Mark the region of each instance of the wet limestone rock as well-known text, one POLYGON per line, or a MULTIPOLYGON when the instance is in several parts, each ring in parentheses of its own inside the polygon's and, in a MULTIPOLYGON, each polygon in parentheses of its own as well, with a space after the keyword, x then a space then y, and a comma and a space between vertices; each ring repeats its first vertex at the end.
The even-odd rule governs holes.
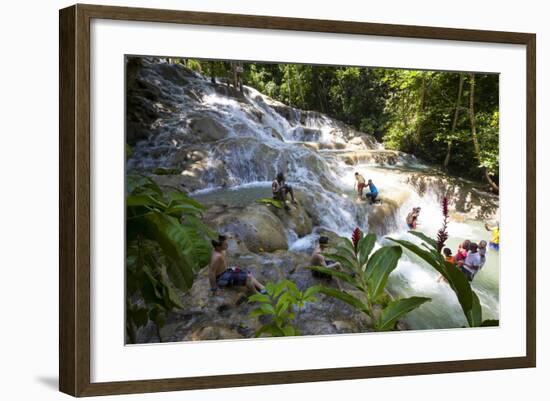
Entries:
POLYGON ((224 208, 218 216, 211 217, 212 212, 206 214, 206 220, 210 226, 219 232, 234 236, 244 243, 251 252, 270 252, 281 249, 288 249, 287 238, 285 232, 285 227, 279 218, 266 207, 258 204, 249 206, 244 208, 236 207, 230 207, 224 208))
POLYGON ((313 229, 313 225, 311 217, 308 213, 304 206, 304 202, 308 201, 298 193, 296 193, 297 204, 295 205, 288 201, 289 210, 281 209, 271 206, 267 206, 281 221, 285 228, 293 230, 300 238, 305 236, 311 233, 313 229))
POLYGON ((216 119, 207 115, 193 117, 189 123, 192 134, 196 136, 201 142, 212 142, 217 141, 226 137, 229 133, 228 129, 221 123, 216 119))

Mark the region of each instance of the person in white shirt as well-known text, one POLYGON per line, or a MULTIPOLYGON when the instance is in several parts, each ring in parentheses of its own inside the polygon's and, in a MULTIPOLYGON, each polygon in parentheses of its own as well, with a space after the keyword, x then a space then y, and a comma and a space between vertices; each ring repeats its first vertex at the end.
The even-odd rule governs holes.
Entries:
POLYGON ((482 257, 478 251, 478 245, 472 242, 470 245, 468 254, 461 269, 468 279, 471 282, 476 274, 477 274, 484 262, 484 259, 482 262, 482 257))

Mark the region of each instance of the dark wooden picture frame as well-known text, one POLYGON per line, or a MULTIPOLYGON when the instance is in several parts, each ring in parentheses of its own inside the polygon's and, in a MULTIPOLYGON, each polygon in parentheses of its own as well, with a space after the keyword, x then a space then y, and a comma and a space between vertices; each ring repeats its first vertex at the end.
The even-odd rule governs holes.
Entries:
POLYGON ((60 36, 60 94, 59 117, 60 126, 59 205, 60 227, 59 248, 60 256, 59 319, 59 387, 62 392, 75 396, 86 396, 274 384, 442 373, 536 367, 536 154, 536 85, 536 34, 396 25, 244 15, 85 5, 75 5, 61 10, 59 18, 60 36), (90 23, 93 18, 101 19, 154 22, 335 33, 512 44, 526 45, 527 92, 526 97, 527 169, 526 262, 526 356, 518 357, 388 365, 258 373, 114 382, 91 383, 90 368, 91 357, 90 344, 90 81, 90 23))

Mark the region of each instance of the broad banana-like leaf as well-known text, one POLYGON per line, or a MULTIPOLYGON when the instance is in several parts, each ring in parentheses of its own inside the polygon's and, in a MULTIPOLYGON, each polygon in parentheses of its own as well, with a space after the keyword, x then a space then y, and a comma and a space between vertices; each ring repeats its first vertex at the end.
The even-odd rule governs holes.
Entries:
POLYGON ((472 308, 466 316, 470 327, 480 327, 482 323, 482 311, 480 302, 478 297, 476 293, 472 290, 472 308))
POLYGON ((333 288, 325 287, 320 287, 320 292, 324 294, 338 299, 348 304, 356 309, 361 311, 369 315, 370 315, 370 311, 367 305, 366 305, 361 301, 355 297, 345 292, 333 288))
POLYGON ((347 273, 336 270, 337 269, 315 266, 309 266, 307 268, 321 273, 331 275, 332 277, 340 279, 350 284, 359 290, 363 290, 363 289, 356 280, 355 280, 347 273))
POLYGON ((376 242, 376 235, 371 233, 372 234, 368 234, 361 239, 358 244, 359 256, 359 260, 360 266, 363 270, 366 266, 366 264, 376 242))
POLYGON ((471 313, 473 305, 473 293, 470 284, 464 274, 454 265, 444 261, 443 257, 438 254, 436 255, 429 251, 423 249, 408 241, 392 239, 388 237, 390 240, 399 244, 421 258, 442 275, 447 281, 455 293, 465 316, 469 323, 472 321, 472 317, 471 313))
POLYGON ((409 231, 409 233, 419 238, 424 241, 428 244, 435 250, 437 250, 437 242, 433 239, 424 234, 424 233, 416 231, 409 231))
POLYGON ((332 253, 322 253, 326 260, 332 260, 341 264, 342 267, 354 272, 357 270, 357 262, 350 261, 349 259, 345 257, 340 254, 332 253))
POLYGON ((401 299, 391 302, 383 311, 376 325, 377 330, 382 331, 392 330, 394 327, 398 319, 426 302, 431 301, 431 298, 419 297, 411 297, 409 298, 401 299))
POLYGON ((402 249, 398 246, 387 246, 379 249, 372 255, 368 261, 365 273, 365 277, 368 283, 368 287, 369 299, 374 300, 383 292, 390 274, 397 266, 399 260, 402 254, 402 249))

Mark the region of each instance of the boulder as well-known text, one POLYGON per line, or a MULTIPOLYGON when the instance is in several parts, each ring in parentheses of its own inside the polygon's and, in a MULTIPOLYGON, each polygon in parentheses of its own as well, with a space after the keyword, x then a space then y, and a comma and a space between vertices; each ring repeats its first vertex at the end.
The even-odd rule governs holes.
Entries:
POLYGON ((279 218, 270 211, 267 206, 259 205, 251 205, 245 208, 237 207, 226 208, 222 213, 216 216, 211 216, 211 213, 207 213, 206 219, 210 225, 219 232, 228 234, 237 238, 244 243, 249 250, 253 252, 270 252, 281 249, 288 249, 287 236, 286 238, 285 227, 279 218))
POLYGON ((189 125, 192 133, 202 142, 212 142, 217 141, 226 137, 229 132, 227 128, 216 119, 210 116, 204 115, 206 116, 194 117, 190 120, 189 125))
POLYGON ((282 222, 285 228, 293 230, 300 238, 311 233, 313 229, 312 219, 305 208, 304 203, 306 201, 304 196, 297 192, 295 195, 297 200, 297 205, 292 204, 290 201, 287 202, 289 206, 289 210, 275 208, 271 206, 267 206, 282 222))

